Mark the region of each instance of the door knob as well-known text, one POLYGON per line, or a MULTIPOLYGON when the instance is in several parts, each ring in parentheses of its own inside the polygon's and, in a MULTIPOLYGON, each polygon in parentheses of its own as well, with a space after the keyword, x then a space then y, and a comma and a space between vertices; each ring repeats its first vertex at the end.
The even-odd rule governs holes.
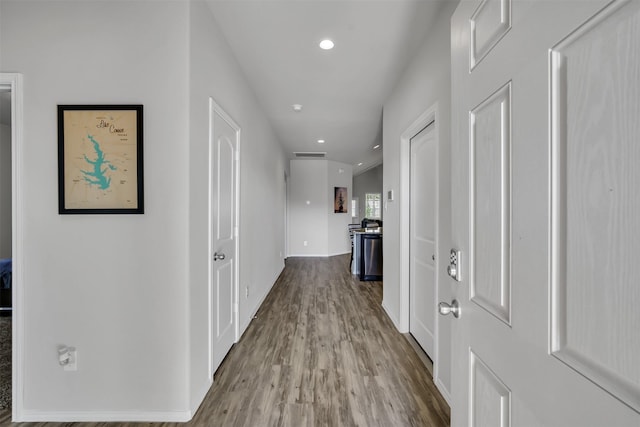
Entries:
POLYGON ((225 258, 225 254, 221 253, 222 254, 218 254, 217 251, 215 254, 214 252, 213 260, 215 261, 220 260, 224 260, 225 258))
POLYGON ((460 315, 460 309, 458 301, 454 299, 451 304, 448 304, 444 302, 440 302, 438 308, 439 306, 439 313, 442 315, 447 315, 451 313, 457 319, 460 315))

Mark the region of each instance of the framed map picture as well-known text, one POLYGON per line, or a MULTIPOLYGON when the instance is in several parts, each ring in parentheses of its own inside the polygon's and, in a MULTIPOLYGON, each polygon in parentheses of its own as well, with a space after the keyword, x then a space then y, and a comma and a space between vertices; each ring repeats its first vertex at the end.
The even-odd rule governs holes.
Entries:
POLYGON ((143 195, 143 105, 58 105, 58 164, 59 214, 144 214, 143 195))

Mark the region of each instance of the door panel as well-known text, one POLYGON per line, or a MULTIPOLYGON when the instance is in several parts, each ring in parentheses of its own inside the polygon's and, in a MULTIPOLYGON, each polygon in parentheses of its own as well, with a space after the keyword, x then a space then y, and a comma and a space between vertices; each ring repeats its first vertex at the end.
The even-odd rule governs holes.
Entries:
POLYGON ((484 362, 472 351, 470 351, 470 368, 471 376, 470 380, 471 426, 476 427, 494 426, 507 427, 511 425, 511 392, 508 388, 484 362))
POLYGON ((223 338, 226 334, 231 333, 234 325, 234 310, 233 312, 234 303, 233 288, 228 284, 233 283, 233 267, 232 262, 226 262, 216 269, 216 278, 215 282, 216 288, 215 294, 216 310, 216 325, 215 336, 217 341, 223 338))
POLYGON ((551 177, 551 187, 554 194, 552 224, 552 350, 554 355, 636 409, 640 412, 640 332, 640 311, 637 304, 640 299, 636 264, 640 254, 640 192, 637 187, 640 182, 640 147, 637 142, 640 131, 640 36, 640 2, 618 3, 600 14, 551 51, 552 141, 552 151, 555 161, 551 177), (632 53, 620 58, 621 52, 632 53))
POLYGON ((476 10, 470 19, 471 31, 471 61, 470 65, 472 69, 479 63, 511 28, 511 0, 484 0, 476 10))
POLYGON ((211 209, 210 213, 211 235, 210 259, 211 265, 211 280, 212 334, 212 375, 218 367, 236 340, 237 312, 236 308, 237 294, 237 173, 238 127, 211 99, 210 103, 211 131, 210 156, 211 174, 211 209))
POLYGON ((487 310, 505 323, 510 324, 510 283, 511 228, 510 224, 511 210, 511 157, 511 136, 510 132, 511 114, 510 102, 512 85, 508 83, 471 111, 470 116, 470 169, 471 181, 470 190, 471 210, 470 214, 471 224, 470 243, 471 253, 469 270, 470 294, 471 300, 487 310))
MULTIPOLYGON (((217 146, 216 166, 217 170, 217 203, 216 210, 217 214, 216 238, 220 244, 233 240, 234 224, 234 182, 233 178, 234 156, 234 143, 230 140, 229 135, 221 135, 216 142, 217 146)), ((232 131, 227 124, 216 120, 220 130, 228 132, 232 131)), ((234 138, 236 135, 231 134, 234 138)))
POLYGON ((452 425, 621 426, 640 425, 638 399, 640 347, 638 341, 640 293, 632 263, 640 256, 638 172, 640 129, 639 1, 615 1, 607 8, 608 0, 547 2, 514 0, 510 6, 512 26, 495 42, 481 61, 473 65, 474 48, 472 41, 473 20, 488 2, 462 0, 452 20, 452 241, 462 253, 462 282, 451 281, 453 294, 460 304, 460 317, 452 322, 453 345, 452 386, 452 425))
POLYGON ((435 355, 434 348, 435 331, 436 283, 435 269, 437 205, 437 149, 434 131, 435 126, 431 124, 411 139, 410 156, 411 161, 410 184, 410 291, 410 332, 427 354, 433 359, 435 355))

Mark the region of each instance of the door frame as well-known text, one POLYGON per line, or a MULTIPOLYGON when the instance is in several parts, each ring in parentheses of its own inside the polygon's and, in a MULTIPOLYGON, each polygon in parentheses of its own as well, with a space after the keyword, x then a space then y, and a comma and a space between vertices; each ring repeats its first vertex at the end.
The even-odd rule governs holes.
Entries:
POLYGON ((286 169, 284 172, 284 234, 284 251, 281 255, 281 260, 283 261, 289 257, 289 174, 286 169))
MULTIPOLYGON (((401 134, 400 153, 400 203, 399 207, 400 221, 400 295, 399 328, 401 332, 408 333, 410 321, 410 228, 410 155, 411 139, 433 122, 437 157, 440 153, 439 107, 437 101, 413 121, 411 125, 401 134)), ((438 158, 436 164, 436 182, 435 249, 436 256, 435 263, 435 305, 439 299, 439 251, 440 239, 439 218, 440 214, 439 209, 439 176, 440 168, 438 158)), ((434 351, 433 360, 433 379, 439 378, 439 365, 438 361, 439 347, 439 316, 436 316, 435 321, 434 351)))
POLYGON ((236 148, 234 178, 236 183, 234 198, 234 236, 236 240, 234 258, 234 280, 233 287, 234 301, 233 305, 235 326, 234 343, 238 342, 239 334, 239 266, 240 262, 239 258, 240 236, 239 228, 240 184, 240 166, 241 127, 214 101, 213 97, 209 97, 209 116, 208 173, 209 180, 208 197, 208 301, 208 325, 209 353, 208 362, 209 378, 213 379, 214 371, 213 363, 214 347, 213 332, 214 307, 212 303, 213 291, 213 257, 215 250, 212 239, 214 218, 213 194, 214 190, 211 184, 214 162, 214 153, 212 149, 214 130, 213 114, 218 114, 228 125, 234 129, 236 136, 236 148))
POLYGON ((23 262, 24 258, 23 247, 24 226, 22 220, 24 216, 22 183, 23 165, 23 80, 21 73, 0 73, 0 87, 11 91, 11 120, 12 180, 12 331, 12 419, 17 422, 22 420, 24 378, 23 373, 24 345, 24 311, 23 262))

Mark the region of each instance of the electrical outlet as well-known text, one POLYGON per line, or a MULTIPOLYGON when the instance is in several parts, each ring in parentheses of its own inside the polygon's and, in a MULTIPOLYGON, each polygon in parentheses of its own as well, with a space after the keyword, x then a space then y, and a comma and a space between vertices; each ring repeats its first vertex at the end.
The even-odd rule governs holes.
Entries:
POLYGON ((249 288, 250 287, 246 286, 245 291, 246 298, 250 297, 249 296, 249 288))
POLYGON ((308 242, 306 240, 304 241, 303 242, 303 246, 306 246, 304 247, 308 246, 308 242))

